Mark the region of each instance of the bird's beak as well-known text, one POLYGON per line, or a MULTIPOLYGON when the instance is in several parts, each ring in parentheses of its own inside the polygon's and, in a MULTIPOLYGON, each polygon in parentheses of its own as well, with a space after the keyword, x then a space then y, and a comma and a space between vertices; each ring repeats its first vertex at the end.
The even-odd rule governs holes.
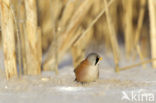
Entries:
POLYGON ((101 56, 99 59, 100 61, 104 59, 102 58, 101 56))

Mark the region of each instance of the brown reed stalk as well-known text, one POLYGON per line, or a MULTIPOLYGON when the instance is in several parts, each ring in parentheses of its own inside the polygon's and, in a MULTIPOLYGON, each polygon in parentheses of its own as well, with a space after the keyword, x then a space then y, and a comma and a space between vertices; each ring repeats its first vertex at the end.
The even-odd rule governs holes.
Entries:
MULTIPOLYGON (((92 0, 87 0, 83 1, 79 7, 73 15, 71 19, 70 23, 64 32, 60 32, 56 34, 60 36, 59 37, 62 37, 60 38, 59 38, 59 42, 61 43, 57 44, 58 46, 58 51, 56 52, 59 52, 58 55, 59 53, 58 58, 58 62, 59 62, 64 54, 70 47, 73 43, 78 37, 79 36, 74 34, 77 29, 83 20, 83 19, 87 13, 92 4, 92 0), (62 45, 59 45, 60 44, 62 45)), ((45 68, 49 68, 52 66, 50 65, 55 65, 54 63, 55 59, 54 56, 48 56, 45 61, 44 66, 44 70, 45 68)), ((47 53, 47 55, 49 55, 53 52, 52 49, 50 49, 47 53)), ((50 47, 50 48, 52 47, 52 43, 50 47)))
MULTIPOLYGON (((80 45, 74 45, 76 46, 73 45, 71 49, 72 56, 73 64, 74 68, 78 66, 77 65, 82 61, 80 60, 84 59, 84 54, 81 47, 78 46, 80 45)), ((82 28, 79 28, 76 32, 75 31, 76 35, 81 33, 82 32, 82 28)))
POLYGON ((39 35, 37 31, 38 27, 37 26, 37 13, 36 0, 25 0, 26 20, 26 33, 25 37, 26 47, 26 55, 27 71, 28 75, 35 75, 40 74, 41 70, 41 65, 39 57, 40 58, 42 58, 37 56, 39 56, 38 51, 39 51, 37 45, 38 45, 38 41, 39 35))
MULTIPOLYGON (((149 35, 144 35, 140 41, 140 47, 142 51, 141 50, 142 53, 144 58, 148 58, 148 56, 150 53, 150 48, 149 43, 150 45, 149 39, 149 35), (146 48, 146 49, 145 50, 145 48, 146 48)), ((143 27, 143 28, 142 32, 146 34, 149 34, 149 30, 146 26, 145 24, 143 27)))
POLYGON ((55 65, 54 66, 55 73, 58 74, 58 36, 55 32, 53 38, 53 54, 55 59, 54 62, 55 65))
POLYGON ((2 35, 3 44, 4 58, 4 62, 6 75, 7 79, 8 79, 14 76, 17 77, 17 72, 16 59, 15 44, 15 38, 14 29, 13 16, 11 11, 10 6, 11 1, 9 0, 0 0, 1 15, 1 19, 2 35))
POLYGON ((72 16, 72 14, 74 11, 75 6, 74 8, 75 4, 76 2, 77 4, 76 0, 72 1, 73 0, 68 0, 68 1, 64 8, 61 19, 59 20, 59 24, 58 28, 61 29, 66 29, 64 28, 67 24, 67 22, 68 24, 70 19, 72 16))
POLYGON ((63 3, 62 0, 50 0, 51 4, 50 6, 54 9, 51 9, 51 13, 54 13, 52 14, 54 22, 54 23, 58 23, 58 20, 60 19, 58 19, 60 15, 61 11, 63 7, 63 3))
MULTIPOLYGON (((149 15, 150 19, 150 33, 151 47, 151 54, 152 58, 156 58, 156 1, 154 0, 148 0, 149 15)), ((155 69, 156 67, 156 61, 153 61, 152 64, 155 69)))
MULTIPOLYGON (((143 54, 140 49, 141 49, 138 43, 139 41, 140 36, 141 32, 141 30, 143 23, 144 16, 145 10, 146 0, 141 0, 140 3, 140 8, 139 15, 138 19, 137 26, 134 39, 134 49, 136 49, 137 53, 139 54, 139 58, 140 58, 142 62, 143 60, 144 59, 143 54)), ((136 58, 136 54, 135 53, 134 58, 136 58)), ((142 66, 145 68, 145 65, 142 66)))
POLYGON ((72 58, 74 69, 78 66, 79 63, 83 60, 85 56, 83 51, 82 50, 82 49, 77 46, 72 46, 71 50, 72 54, 72 58))
POLYGON ((69 35, 67 35, 71 32, 76 32, 74 31, 77 30, 78 27, 84 19, 84 18, 87 14, 89 10, 93 3, 93 0, 87 1, 89 0, 84 0, 86 1, 83 1, 72 17, 70 21, 70 23, 67 28, 65 32, 67 33, 63 33, 65 34, 61 36, 63 36, 62 39, 63 41, 65 42, 63 43, 62 47, 66 47, 64 43, 66 43, 68 44, 68 42, 66 42, 66 40, 65 41, 63 39, 66 39, 64 38, 68 39, 66 38, 69 37, 71 35, 71 36, 75 34, 72 34, 72 33, 69 35))
MULTIPOLYGON (((19 78, 22 74, 22 60, 21 47, 21 38, 20 40, 21 36, 19 29, 18 21, 15 15, 15 11, 14 8, 11 7, 11 10, 13 17, 14 22, 15 26, 14 24, 16 31, 17 45, 17 59, 19 67, 19 78)), ((15 6, 16 6, 16 5, 15 4, 15 6)))
POLYGON ((18 18, 18 22, 20 34, 20 38, 21 48, 22 62, 23 72, 22 70, 23 74, 27 74, 27 70, 26 67, 27 69, 26 64, 26 51, 25 38, 25 34, 26 36, 25 31, 25 25, 24 27, 25 23, 25 7, 24 0, 18 0, 18 8, 17 12, 18 18))
MULTIPOLYGON (((95 24, 102 16, 105 12, 105 10, 106 12, 105 7, 96 17, 90 24, 87 28, 79 37, 74 43, 74 45, 78 45, 76 44, 80 41, 78 40, 82 40, 80 39, 83 38, 86 34, 95 24)), ((108 3, 108 7, 115 1, 113 0, 112 0, 108 3)))
MULTIPOLYGON (((106 49, 105 48, 106 52, 106 55, 111 52, 111 45, 110 40, 110 36, 107 35, 110 33, 110 32, 108 28, 108 26, 106 21, 106 17, 104 14, 97 22, 95 25, 95 30, 96 34, 95 35, 96 37, 95 38, 103 44, 104 44, 106 49)), ((103 6, 104 8, 104 5, 103 6)))
POLYGON ((118 69, 119 61, 119 48, 118 44, 115 30, 111 17, 108 9, 108 5, 106 0, 103 1, 105 1, 104 4, 105 4, 106 16, 108 27, 108 28, 110 32, 109 36, 110 38, 112 48, 114 57, 115 67, 116 72, 119 72, 119 67, 118 69))
POLYGON ((103 5, 102 7, 103 3, 102 0, 94 0, 93 2, 93 6, 92 15, 95 16, 100 12, 103 7, 103 5))
MULTIPOLYGON (((52 53, 50 53, 47 55, 45 56, 48 57, 46 56, 51 57, 51 56, 54 57, 53 62, 54 64, 53 65, 49 65, 48 67, 42 69, 47 70, 55 70, 55 73, 58 74, 58 34, 56 34, 57 28, 56 27, 56 23, 55 19, 57 19, 53 16, 55 15, 50 15, 51 17, 51 24, 53 29, 52 30, 53 37, 50 48, 49 47, 49 51, 52 51, 52 53)), ((54 14, 54 10, 53 9, 55 8, 50 7, 50 10, 51 14, 54 14)), ((51 3, 53 3, 53 0, 51 0, 51 3)))
MULTIPOLYGON (((141 61, 145 60, 144 59, 143 52, 142 54, 140 46, 141 45, 137 44, 136 48, 139 55, 141 61)), ((146 65, 145 64, 141 65, 144 67, 142 68, 146 68, 146 65)))
POLYGON ((154 61, 155 63, 156 59, 156 58, 152 58, 152 59, 142 61, 142 62, 130 65, 131 66, 120 67, 119 70, 122 71, 134 68, 141 65, 149 63, 154 61))
MULTIPOLYGON (((85 36, 83 38, 82 37, 80 41, 79 39, 79 41, 76 45, 72 45, 71 52, 72 50, 72 55, 74 67, 76 68, 85 57, 85 51, 87 46, 91 40, 92 36, 93 38, 94 29, 92 28, 88 31, 90 32, 87 32, 85 36)), ((79 36, 82 32, 83 31, 81 27, 80 29, 77 29, 79 30, 74 33, 77 35, 77 32, 79 36)))
POLYGON ((141 29, 143 24, 143 22, 145 11, 146 0, 140 0, 140 8, 138 20, 137 25, 135 36, 135 41, 133 42, 135 42, 134 46, 136 46, 139 40, 140 36, 141 29))
POLYGON ((42 36, 41 28, 39 26, 37 29, 37 35, 38 33, 37 38, 38 43, 37 48, 38 54, 37 52, 38 57, 37 55, 38 59, 40 65, 42 62, 42 43, 41 34, 42 36))
POLYGON ((44 51, 48 50, 49 46, 49 45, 53 40, 53 35, 56 35, 52 33, 54 32, 53 31, 57 29, 58 28, 54 28, 53 26, 54 24, 58 24, 58 19, 60 15, 61 14, 63 9, 62 10, 63 6, 61 1, 63 0, 39 0, 38 3, 38 10, 39 16, 38 14, 39 19, 38 17, 39 25, 41 26, 42 32, 42 47, 43 51, 44 51))
POLYGON ((132 22, 133 12, 132 14, 133 6, 133 0, 125 0, 127 1, 124 0, 125 15, 125 43, 126 55, 128 59, 131 53, 133 42, 132 43, 133 39, 132 41, 133 35, 133 29, 132 22))

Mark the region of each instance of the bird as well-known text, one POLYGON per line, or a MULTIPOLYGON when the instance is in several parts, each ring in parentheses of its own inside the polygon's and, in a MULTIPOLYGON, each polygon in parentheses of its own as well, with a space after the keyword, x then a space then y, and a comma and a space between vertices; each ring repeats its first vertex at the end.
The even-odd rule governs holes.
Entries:
POLYGON ((75 76, 75 78, 76 76, 75 81, 83 83, 95 82, 99 77, 99 70, 98 65, 100 60, 101 62, 102 58, 103 57, 101 57, 96 53, 90 53, 86 58, 86 59, 81 62, 74 70, 75 76))

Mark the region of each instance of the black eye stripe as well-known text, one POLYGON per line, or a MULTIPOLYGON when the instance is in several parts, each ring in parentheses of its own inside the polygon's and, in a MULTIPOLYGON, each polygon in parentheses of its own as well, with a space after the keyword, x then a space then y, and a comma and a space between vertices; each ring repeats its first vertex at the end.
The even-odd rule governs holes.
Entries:
POLYGON ((95 65, 98 63, 99 59, 97 56, 96 60, 95 65))

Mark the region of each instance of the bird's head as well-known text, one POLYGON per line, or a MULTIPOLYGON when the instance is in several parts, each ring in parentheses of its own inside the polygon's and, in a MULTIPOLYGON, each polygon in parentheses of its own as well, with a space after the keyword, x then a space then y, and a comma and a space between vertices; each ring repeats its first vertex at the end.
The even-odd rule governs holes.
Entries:
POLYGON ((97 65, 99 62, 100 61, 102 60, 102 56, 101 58, 97 53, 91 53, 86 57, 88 58, 86 58, 91 65, 97 65))

